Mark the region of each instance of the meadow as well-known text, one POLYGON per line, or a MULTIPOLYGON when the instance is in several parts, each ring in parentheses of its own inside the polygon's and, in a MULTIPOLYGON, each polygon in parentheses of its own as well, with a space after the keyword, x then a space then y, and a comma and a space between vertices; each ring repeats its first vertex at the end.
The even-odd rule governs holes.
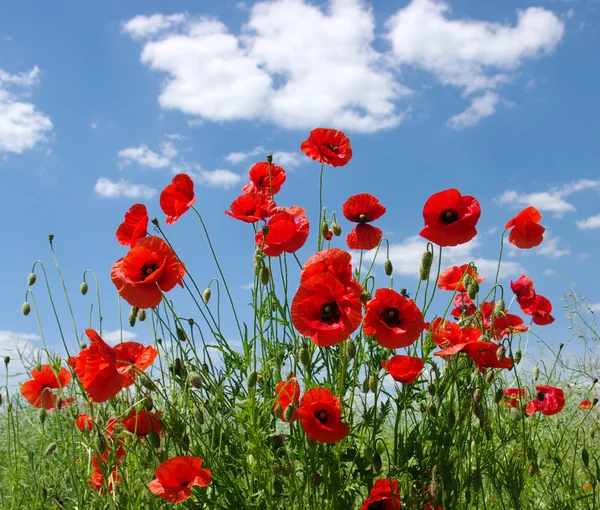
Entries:
POLYGON ((594 314, 574 291, 565 290, 564 302, 551 304, 526 274, 504 286, 498 281, 506 243, 524 251, 544 243, 543 217, 533 206, 499 221, 498 264, 495 278, 482 279, 472 261, 449 267, 444 263, 443 250, 475 239, 481 206, 466 190, 446 189, 424 198, 422 237, 428 241, 417 279, 395 279, 387 242, 376 222, 387 210, 375 196, 360 192, 341 204, 328 204, 326 191, 332 167, 344 167, 352 158, 351 142, 343 132, 317 127, 300 146, 305 155, 320 165, 319 210, 309 214, 300 204, 278 204, 277 193, 294 179, 269 156, 251 166, 248 182, 226 212, 231 221, 247 222, 247 238, 240 241, 240 257, 254 262, 251 303, 234 303, 189 176, 177 174, 161 193, 160 205, 165 217, 149 219, 145 204, 133 204, 116 230, 116 240, 124 246, 124 257, 113 263, 111 277, 116 289, 100 289, 91 271, 76 288, 64 281, 51 235, 49 256, 33 264, 21 313, 37 324, 45 345, 41 306, 51 310, 64 346, 59 356, 46 347, 25 362, 29 373, 17 387, 3 383, 0 412, 0 507, 10 509, 152 509, 177 507, 193 509, 453 510, 458 509, 600 509, 598 423, 596 391, 598 334, 594 314), (189 273, 184 262, 194 253, 180 253, 168 226, 185 221, 191 233, 202 234, 215 263, 200 278, 189 273), (101 293, 120 295, 122 331, 140 329, 144 343, 124 340, 112 345, 104 341, 101 293), (545 343, 544 330, 557 313, 567 313, 572 325, 565 335, 579 345, 545 343), (179 284, 196 310, 193 316, 181 316, 168 293, 179 284), (57 301, 68 311, 76 298, 90 305, 89 318, 57 313, 57 301), (543 359, 527 353, 532 344, 543 346, 543 359), (295 252, 310 245, 313 255, 302 261, 295 252), (235 342, 223 332, 225 323, 237 332, 235 342), (252 312, 250 321, 239 319, 248 304, 252 312))

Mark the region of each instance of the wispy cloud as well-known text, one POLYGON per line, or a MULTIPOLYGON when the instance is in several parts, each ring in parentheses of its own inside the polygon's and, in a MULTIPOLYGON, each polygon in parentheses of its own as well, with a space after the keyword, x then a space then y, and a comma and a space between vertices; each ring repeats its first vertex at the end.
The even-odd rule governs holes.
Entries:
MULTIPOLYGON (((168 154, 163 153, 162 155, 150 150, 148 146, 143 144, 137 147, 131 147, 123 149, 118 152, 118 156, 121 166, 125 166, 134 163, 143 168, 161 169, 169 166, 171 162, 171 159, 168 154)), ((170 143, 167 145, 163 145, 163 149, 166 147, 168 151, 174 146, 170 143)))
POLYGON ((575 222, 579 230, 597 229, 600 228, 600 214, 575 222))
POLYGON ((452 117, 448 120, 448 124, 452 129, 459 130, 474 126, 476 124, 482 119, 490 116, 494 114, 496 110, 496 106, 500 100, 500 96, 496 93, 487 91, 484 95, 474 98, 470 106, 463 112, 452 117))
POLYGON ((102 337, 107 343, 111 345, 115 345, 120 342, 132 341, 137 338, 137 334, 133 332, 125 330, 114 330, 110 331, 103 331, 102 337))
POLYGON ((194 175, 197 181, 202 184, 212 187, 218 187, 228 189, 239 183, 242 179, 240 175, 228 170, 221 169, 211 171, 205 170, 201 170, 194 175))
POLYGON ((95 193, 102 198, 113 198, 124 197, 138 199, 150 199, 156 194, 156 190, 143 184, 133 184, 124 179, 114 182, 107 178, 103 177, 99 178, 94 187, 95 193))

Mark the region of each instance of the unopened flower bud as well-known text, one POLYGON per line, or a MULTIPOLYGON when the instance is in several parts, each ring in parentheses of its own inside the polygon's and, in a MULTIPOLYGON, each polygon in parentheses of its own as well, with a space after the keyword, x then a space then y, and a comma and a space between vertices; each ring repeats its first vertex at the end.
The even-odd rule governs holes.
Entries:
POLYGON ((475 299, 479 291, 479 284, 477 280, 478 279, 471 279, 467 288, 467 291, 468 295, 471 299, 475 299))
POLYGON ((28 284, 29 286, 33 286, 36 282, 37 277, 36 276, 33 272, 28 275, 28 284))
POLYGON ((88 290, 88 285, 85 281, 81 283, 80 288, 80 293, 85 296, 87 294, 88 290))
POLYGON ((247 379, 247 385, 249 390, 253 389, 255 388, 257 383, 258 375, 256 371, 252 371, 249 375, 247 379))
POLYGON ((473 398, 474 402, 478 404, 482 402, 483 398, 483 393, 481 389, 478 388, 474 390, 473 394, 473 398))
POLYGON ((495 371, 491 370, 486 374, 486 381, 488 385, 491 384, 494 378, 494 372, 495 371))
POLYGON ((504 360, 505 356, 506 350, 504 346, 500 346, 497 350, 496 352, 496 356, 498 361, 501 362, 504 360))
POLYGON ((182 342, 186 341, 188 337, 187 336, 186 332, 181 328, 180 327, 176 327, 176 333, 177 339, 181 342, 182 342))
POLYGON ((271 154, 267 154, 267 161, 268 163, 272 163, 273 159, 273 155, 271 154))
POLYGON ((202 295, 202 299, 204 303, 204 304, 208 304, 210 300, 211 296, 211 291, 210 287, 207 287, 204 291, 202 295))
POLYGON ((582 450, 581 454, 582 458, 582 461, 586 469, 589 465, 589 454, 586 448, 584 447, 582 450))
POLYGON ((49 456, 50 455, 56 450, 57 446, 57 444, 55 443, 51 443, 46 449, 44 453, 45 456, 49 456))
POLYGON ((382 467, 382 462, 381 455, 377 452, 376 451, 373 455, 372 462, 373 469, 375 473, 379 473, 381 471, 382 467))
POLYGON ((431 266, 433 262, 433 253, 428 250, 423 253, 419 273, 421 280, 427 280, 429 277, 431 266))
POLYGON ((10 358, 11 360, 10 356, 5 356, 4 359, 4 364, 7 365, 10 363, 10 358))
POLYGON ((201 375, 197 372, 191 372, 188 376, 188 382, 191 387, 198 389, 202 388, 203 379, 201 375))
POLYGON ((105 452, 107 447, 107 443, 106 438, 102 432, 98 430, 94 440, 94 445, 97 451, 101 454, 105 452))
POLYGON ((326 237, 329 230, 329 227, 326 221, 321 224, 321 233, 322 237, 326 237))
POLYGON ((50 243, 52 243, 53 239, 54 239, 54 235, 53 234, 49 234, 48 237, 50 243))
POLYGON ((434 396, 436 393, 436 388, 434 383, 432 383, 428 385, 427 389, 430 395, 434 396))
POLYGON ((519 349, 517 349, 514 356, 514 360, 515 364, 521 363, 520 362, 522 358, 522 351, 519 349))
POLYGON ((432 403, 429 403, 427 407, 426 406, 427 411, 432 417, 436 417, 437 415, 437 408, 435 404, 436 403, 430 402, 432 403))
POLYGON ((369 389, 369 382, 370 378, 369 377, 365 377, 365 378, 363 381, 362 389, 364 394, 368 393, 369 389))
POLYGON ((350 361, 352 359, 356 356, 357 348, 356 344, 352 339, 348 339, 346 343, 345 348, 345 353, 347 357, 350 361))
POLYGON ((286 408, 283 416, 285 421, 289 423, 293 418, 294 414, 295 408, 293 404, 289 404, 286 408))
POLYGON ((303 366, 307 369, 310 364, 311 360, 311 356, 307 348, 303 347, 302 347, 299 352, 299 358, 303 366))
POLYGON ((45 408, 41 408, 38 413, 38 416, 40 423, 44 424, 47 416, 47 412, 45 408))
POLYGON ((151 412, 154 408, 154 403, 152 397, 149 395, 148 395, 144 398, 143 403, 144 409, 149 412, 151 412))
POLYGON ((141 384, 147 389, 151 391, 155 391, 157 388, 154 382, 149 377, 145 376, 145 377, 140 378, 141 384))
POLYGON ((333 222, 335 223, 332 223, 331 228, 332 231, 335 236, 340 236, 342 233, 342 228, 337 222, 333 222))
POLYGON ((533 375, 533 380, 536 381, 537 381, 539 377, 540 371, 538 366, 534 367, 532 375, 533 375))
POLYGON ((496 317, 499 318, 504 314, 505 308, 505 303, 503 299, 499 299, 496 303, 495 305, 494 312, 496 317))
POLYGON ((30 304, 28 302, 24 302, 22 306, 22 312, 24 316, 26 316, 30 314, 31 308, 30 304))
POLYGON ((134 327, 136 322, 137 316, 137 312, 134 313, 133 308, 128 315, 128 320, 130 327, 134 327))
POLYGON ((261 268, 260 279, 261 283, 266 286, 269 282, 270 280, 270 272, 267 266, 263 265, 262 270, 261 268))
POLYGON ((369 300, 371 300, 372 296, 371 293, 367 292, 368 291, 363 291, 360 296, 360 300, 363 305, 366 305, 369 300))
POLYGON ((497 404, 499 404, 502 400, 504 397, 504 392, 502 388, 500 388, 496 390, 495 397, 494 399, 497 404))
POLYGON ((160 437, 158 433, 153 428, 148 435, 148 438, 150 443, 155 449, 160 447, 160 437))
POLYGON ((264 225, 261 227, 261 231, 264 237, 265 240, 269 231, 269 227, 268 225, 264 225))
POLYGON ((372 393, 376 393, 377 389, 378 383, 377 377, 376 377, 372 375, 369 378, 369 388, 372 393))
POLYGON ((403 297, 408 297, 407 289, 405 288, 401 288, 399 292, 403 297))
POLYGON ((147 315, 146 310, 142 309, 140 309, 137 314, 137 319, 142 322, 146 320, 147 315))
POLYGON ((384 271, 387 276, 391 276, 393 271, 393 266, 391 260, 387 259, 384 264, 384 271))

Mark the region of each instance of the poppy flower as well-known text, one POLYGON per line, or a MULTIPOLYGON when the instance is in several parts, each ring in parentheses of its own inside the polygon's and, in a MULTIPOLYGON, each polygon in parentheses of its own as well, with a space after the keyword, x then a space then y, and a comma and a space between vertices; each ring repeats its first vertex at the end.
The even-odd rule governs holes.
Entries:
POLYGON ((307 391, 302 398, 300 402, 299 415, 301 425, 308 437, 322 443, 335 443, 345 438, 349 434, 349 429, 347 425, 341 421, 341 412, 339 399, 332 394, 331 391, 325 388, 314 388, 307 391))
POLYGON ((543 240, 543 234, 546 228, 538 224, 543 217, 535 207, 531 206, 526 208, 508 222, 505 227, 507 229, 512 228, 509 235, 509 242, 521 249, 529 249, 539 245, 543 240))
MULTIPOLYGON (((93 456, 92 461, 92 473, 89 481, 88 486, 97 492, 102 494, 105 487, 105 481, 102 468, 97 456, 93 456)), ((113 465, 112 469, 105 468, 106 471, 110 473, 108 480, 108 488, 111 493, 117 485, 121 483, 121 478, 118 474, 116 465, 113 465)))
MULTIPOLYGON (((61 399, 57 399, 56 398, 55 403, 60 403, 60 410, 64 409, 73 403, 78 399, 75 398, 65 398, 61 399)), ((57 410, 57 407, 52 407, 47 409, 49 412, 57 410)))
POLYGON ((401 506, 399 487, 398 480, 386 478, 376 480, 368 498, 364 500, 361 510, 400 510, 401 506))
POLYGON ((196 486, 207 487, 211 484, 212 475, 210 469, 201 469, 202 459, 192 456, 176 456, 160 464, 155 473, 155 479, 149 483, 150 491, 154 494, 171 503, 179 503, 188 499, 191 495, 191 487, 196 486))
POLYGON ((249 172, 249 176, 250 182, 242 188, 243 193, 263 193, 269 195, 273 195, 279 192, 286 179, 286 172, 282 167, 266 162, 259 162, 252 166, 249 172))
POLYGON ((131 247, 135 245, 137 241, 147 235, 148 216, 146 206, 143 204, 134 204, 125 214, 124 221, 118 228, 116 232, 116 239, 120 244, 131 247))
POLYGON ((332 239, 333 235, 333 234, 332 230, 328 230, 326 234, 325 233, 324 238, 326 241, 330 241, 332 239))
POLYGON ((142 371, 151 366, 159 352, 153 346, 148 346, 135 342, 121 342, 114 347, 116 358, 116 368, 123 380, 123 388, 127 388, 133 383, 138 372, 142 371))
POLYGON ((536 386, 537 393, 536 398, 528 403, 526 407, 526 411, 527 415, 531 415, 536 412, 541 412, 548 416, 556 414, 562 410, 565 404, 564 393, 562 389, 550 386, 536 386))
POLYGON ((500 347, 497 343, 486 341, 478 341, 467 343, 462 349, 462 351, 472 358, 480 372, 484 373, 486 368, 510 369, 513 365, 513 361, 509 357, 505 357, 500 360, 498 360, 497 352, 500 347))
POLYGON ((362 292, 362 286, 353 278, 352 263, 352 256, 347 252, 338 248, 330 248, 330 249, 319 251, 308 259, 301 270, 300 281, 302 283, 314 276, 321 273, 329 273, 360 296, 362 292))
POLYGON ((111 278, 121 297, 131 305, 144 309, 158 306, 162 299, 162 292, 170 291, 177 283, 183 287, 182 279, 185 273, 184 265, 180 262, 175 253, 163 240, 155 236, 151 236, 140 239, 129 251, 125 257, 118 260, 112 267, 111 278))
POLYGON ((533 303, 528 307, 521 308, 523 313, 531 316, 534 323, 541 326, 553 323, 555 319, 551 314, 552 308, 551 302, 544 296, 537 294, 533 303))
POLYGON ((394 355, 389 361, 385 360, 382 361, 382 366, 392 377, 396 381, 405 384, 412 384, 422 372, 424 368, 424 361, 420 358, 401 355, 394 355))
POLYGON ((483 327, 488 330, 491 338, 498 340, 508 335, 512 335, 527 331, 528 327, 524 325, 523 319, 513 314, 508 313, 505 309, 503 315, 499 317, 494 316, 495 306, 494 301, 489 301, 481 304, 480 309, 483 320, 483 327))
POLYGON ((360 293, 357 288, 348 286, 329 273, 320 273, 302 282, 292 302, 291 313, 292 322, 297 330, 303 335, 309 336, 314 343, 322 347, 327 347, 343 342, 358 328, 362 320, 362 305, 360 299, 360 293))
POLYGON ((32 380, 26 381, 21 387, 21 392, 25 399, 33 406, 37 408, 43 408, 47 410, 53 409, 56 403, 57 397, 56 393, 53 391, 64 387, 69 384, 71 377, 70 372, 62 367, 55 373, 51 365, 45 364, 38 369, 33 369, 31 373, 32 380))
POLYGON ((253 223, 261 220, 265 220, 274 214, 276 206, 273 200, 267 195, 260 193, 248 193, 240 196, 231 203, 230 207, 231 211, 225 211, 225 214, 244 222, 249 223, 253 223))
POLYGON ((296 421, 298 417, 298 413, 297 409, 301 391, 300 386, 294 374, 290 374, 286 381, 280 381, 275 387, 276 400, 273 411, 281 414, 282 421, 290 423, 296 421), (284 416, 285 411, 289 405, 294 405, 294 411, 291 419, 287 421, 284 416))
POLYGON ((274 214, 267 223, 268 229, 266 238, 261 230, 256 233, 255 238, 255 242, 267 256, 275 257, 280 255, 284 252, 289 253, 293 253, 300 249, 306 242, 309 232, 309 222, 306 216, 301 216, 297 221, 291 213, 284 212, 274 214))
POLYGON ((102 464, 106 464, 110 458, 113 460, 119 461, 125 456, 126 452, 124 448, 123 449, 124 440, 123 436, 115 432, 115 426, 118 420, 114 417, 110 417, 107 421, 104 427, 106 434, 105 436, 106 440, 106 446, 104 451, 94 455, 92 459, 97 458, 102 464))
POLYGON ((518 407, 520 404, 520 399, 526 397, 526 388, 508 388, 504 390, 504 400, 502 401, 502 405, 510 407, 518 407))
POLYGON ((466 292, 458 292, 454 297, 453 302, 454 306, 450 313, 452 317, 459 318, 464 315, 468 317, 474 314, 477 309, 474 301, 470 298, 466 292))
POLYGON ((367 193, 361 193, 348 198, 342 207, 343 214, 348 220, 359 224, 347 235, 347 243, 350 249, 364 250, 369 250, 375 248, 380 242, 382 235, 381 229, 367 224, 381 217, 387 210, 374 196, 367 193))
POLYGON ((185 213, 191 208, 196 201, 194 193, 194 184, 191 178, 186 174, 179 174, 174 176, 171 183, 165 187, 160 196, 160 206, 163 212, 167 215, 166 224, 173 224, 185 213))
POLYGON ((434 353, 437 356, 451 356, 463 350, 464 346, 472 342, 477 342, 482 334, 480 328, 462 328, 456 323, 444 320, 440 318, 436 318, 431 325, 432 339, 435 344, 443 349, 434 353))
POLYGON ((363 326, 363 332, 367 335, 375 335, 377 342, 384 347, 392 349, 406 347, 414 343, 426 327, 422 313, 413 301, 393 290, 384 288, 376 291, 375 298, 368 301, 363 326))
POLYGON ((77 428, 83 432, 86 431, 91 431, 93 426, 93 422, 91 417, 87 414, 81 413, 75 418, 74 422, 77 428))
POLYGON ((464 196, 454 188, 436 193, 427 200, 424 206, 423 215, 425 226, 420 235, 433 243, 443 247, 464 244, 474 238, 477 233, 476 225, 480 217, 481 211, 479 202, 473 196, 464 196))
POLYGON ((161 418, 160 413, 143 410, 139 411, 134 410, 120 423, 130 432, 139 436, 145 436, 152 431, 159 433, 162 431, 161 418))
MULTIPOLYGON (((462 292, 466 292, 465 282, 467 270, 469 268, 469 264, 465 264, 460 266, 452 266, 441 273, 438 280, 438 288, 445 290, 462 292)), ((475 268, 471 266, 471 267, 468 271, 468 276, 471 278, 476 278, 478 283, 484 282, 485 278, 479 276, 477 273, 475 268)))
POLYGON ((526 308, 532 305, 535 301, 536 294, 533 282, 530 278, 522 274, 515 282, 511 281, 510 284, 511 289, 516 296, 516 300, 522 308, 526 308))
POLYGON ((297 218, 306 214, 307 210, 299 206, 295 206, 285 207, 278 206, 273 209, 273 214, 281 212, 286 212, 297 218))
POLYGON ((334 129, 320 128, 316 128, 311 131, 308 139, 301 143, 301 150, 310 158, 318 162, 337 167, 346 165, 352 157, 352 149, 348 137, 342 132, 334 129))
POLYGON ((585 399, 587 400, 584 400, 580 403, 579 408, 584 409, 589 409, 593 407, 594 405, 593 401, 589 400, 585 399))

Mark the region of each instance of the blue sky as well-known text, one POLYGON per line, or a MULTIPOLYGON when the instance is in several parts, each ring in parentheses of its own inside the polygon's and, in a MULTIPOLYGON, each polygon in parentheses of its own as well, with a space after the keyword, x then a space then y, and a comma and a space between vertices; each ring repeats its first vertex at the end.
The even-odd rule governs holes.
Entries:
MULTIPOLYGON (((2 288, 0 303, 0 354, 14 350, 15 339, 21 347, 39 346, 35 321, 19 314, 32 261, 39 257, 52 269, 46 235, 52 232, 67 282, 74 295, 75 312, 83 329, 92 299, 76 293, 84 269, 92 269, 100 275, 106 330, 117 329, 116 294, 109 278, 110 266, 126 252, 114 239, 114 232, 131 203, 146 202, 151 216, 162 218, 157 196, 174 174, 185 170, 195 178, 199 209, 205 217, 238 305, 243 308, 250 298, 252 239, 250 228, 222 214, 243 186, 248 168, 270 151, 288 172, 288 182, 279 196, 279 204, 305 206, 315 227, 318 201, 318 166, 299 153, 299 146, 313 126, 342 128, 351 138, 355 156, 349 166, 325 171, 325 205, 337 211, 348 196, 360 192, 374 193, 389 211, 378 223, 391 241, 396 285, 413 289, 423 242, 415 237, 422 226, 422 205, 432 193, 452 186, 479 199, 483 210, 476 241, 451 253, 443 266, 475 259, 485 276, 492 277, 502 225, 524 206, 535 205, 544 215, 547 237, 541 248, 526 252, 508 249, 502 276, 517 278, 523 271, 534 279, 537 289, 555 304, 556 324, 537 331, 552 344, 569 338, 560 296, 573 284, 600 310, 600 277, 596 269, 600 229, 600 174, 597 155, 600 70, 597 65, 600 4, 597 0, 476 2, 386 1, 337 0, 323 3, 295 0, 255 2, 141 1, 70 4, 63 2, 12 2, 4 6, 0 26, 0 197, 3 213, 2 288)), ((166 231, 199 282, 208 282, 216 273, 196 219, 188 215, 166 231)), ((60 346, 39 283, 34 289, 43 308, 49 346, 60 346)), ((189 309, 184 293, 173 294, 183 315, 189 309)), ((149 334, 139 327, 133 331, 139 341, 148 341, 149 334)), ((299 258, 309 257, 316 244, 313 237, 299 258)), ((343 247, 342 237, 333 245, 343 247)))

